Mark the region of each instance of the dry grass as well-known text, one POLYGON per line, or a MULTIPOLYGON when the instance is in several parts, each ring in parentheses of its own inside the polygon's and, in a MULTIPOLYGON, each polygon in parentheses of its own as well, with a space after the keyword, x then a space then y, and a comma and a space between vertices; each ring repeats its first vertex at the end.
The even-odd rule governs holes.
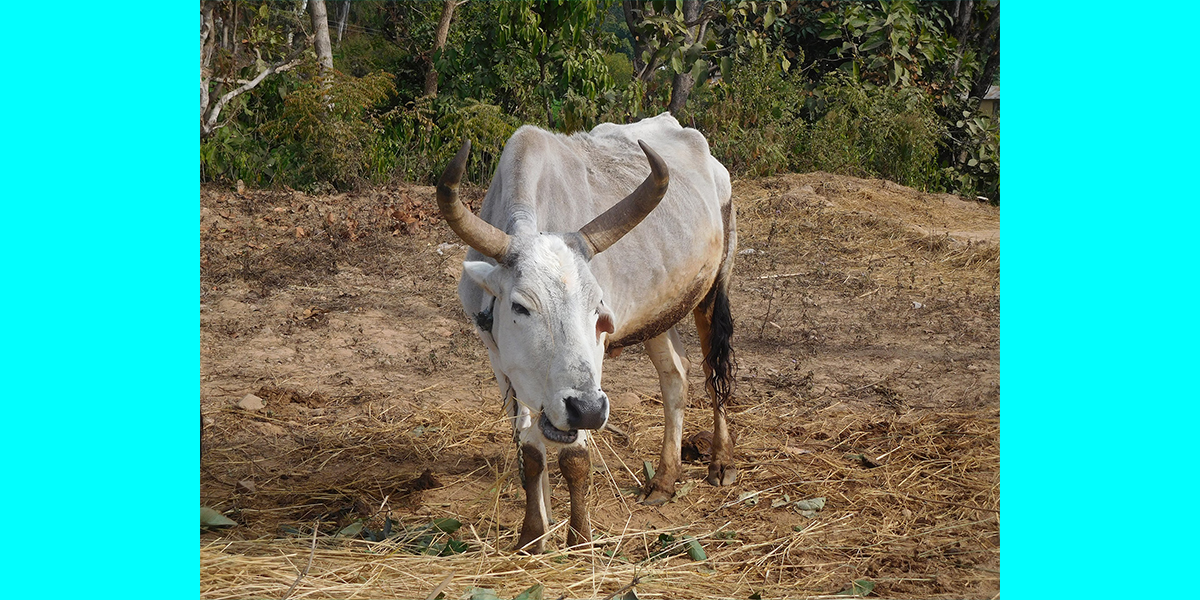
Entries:
MULTIPOLYGON (((676 525, 665 528, 658 519, 643 520, 628 489, 640 484, 640 458, 651 456, 662 427, 647 427, 627 448, 612 434, 602 434, 593 448, 596 546, 530 557, 510 553, 516 537, 514 513, 522 499, 510 451, 491 457, 498 462, 460 474, 440 475, 442 488, 404 493, 411 474, 400 476, 387 463, 425 464, 435 455, 492 452, 487 438, 507 426, 484 412, 434 411, 424 416, 434 426, 446 427, 420 445, 410 443, 411 420, 341 429, 312 425, 297 434, 306 442, 295 450, 296 471, 306 466, 318 472, 355 465, 336 490, 290 483, 287 498, 262 496, 263 510, 243 505, 228 511, 244 526, 222 537, 206 533, 201 554, 202 598, 282 597, 307 562, 312 522, 324 523, 309 570, 292 597, 424 597, 446 575, 453 574, 446 597, 459 597, 469 586, 489 587, 510 598, 539 582, 554 596, 601 597, 639 578, 638 597, 746 597, 757 591, 765 597, 790 597, 836 593, 855 579, 871 579, 887 595, 905 595, 908 583, 926 583, 945 593, 998 579, 998 414, 932 414, 927 411, 866 415, 836 403, 799 420, 803 407, 772 414, 750 405, 730 411, 742 434, 738 455, 745 468, 740 485, 726 490, 697 485, 662 512, 676 525), (415 555, 396 540, 375 543, 330 537, 346 523, 359 519, 378 530, 386 513, 415 526, 438 516, 455 516, 465 524, 454 536, 470 545, 469 553, 446 557, 415 555), (684 554, 655 559, 661 533, 695 536, 707 551, 708 561, 695 563, 684 554), (826 506, 811 520, 786 506, 770 507, 785 496, 792 501, 825 496, 826 506), (451 501, 413 506, 413 494, 451 501), (271 532, 288 523, 299 532, 289 537, 271 532), (808 422, 808 427, 785 429, 781 423, 808 422), (870 469, 856 454, 879 466, 870 469)), ((204 462, 235 470, 237 447, 208 449, 204 462)), ((645 424, 656 421, 657 405, 645 401, 628 420, 645 424)), ((691 465, 681 490, 696 484, 705 474, 702 465, 691 465)), ((551 545, 561 545, 563 520, 550 532, 551 545)))
MULTIPOLYGON (((663 417, 652 370, 636 346, 606 364, 606 385, 614 399, 625 389, 635 394, 614 410, 614 422, 628 437, 604 432, 592 443, 594 546, 563 550, 566 493, 556 471, 552 475, 557 522, 548 535, 550 552, 536 557, 513 553, 524 505, 510 429, 501 415, 484 355, 435 338, 436 361, 374 368, 354 356, 339 364, 328 349, 330 337, 349 335, 315 317, 287 318, 292 335, 279 341, 312 355, 335 382, 293 374, 276 384, 280 362, 257 367, 238 354, 240 341, 267 328, 251 314, 204 320, 206 361, 203 406, 201 501, 239 522, 237 528, 201 535, 201 598, 425 598, 441 584, 446 598, 462 598, 470 587, 492 588, 504 599, 542 583, 547 597, 606 597, 635 582, 638 598, 824 597, 845 589, 856 579, 870 579, 878 597, 991 598, 999 589, 998 247, 957 236, 948 221, 960 206, 907 189, 820 173, 735 184, 741 246, 757 252, 738 257, 734 295, 737 308, 738 393, 728 415, 738 434, 738 485, 717 489, 704 484, 705 465, 687 463, 677 499, 657 509, 635 503, 644 461, 658 456, 663 417), (389 519, 406 532, 447 516, 463 523, 450 537, 468 544, 468 552, 442 557, 414 554, 411 535, 377 542, 335 536, 354 521, 379 531, 389 519), (268 411, 250 414, 230 405, 249 390, 267 399, 268 411), (685 535, 699 539, 708 559, 694 562, 680 546, 685 535), (825 497, 824 508, 810 517, 793 508, 794 501, 825 497), (254 492, 237 489, 243 479, 254 481, 254 492), (924 214, 924 225, 902 216, 924 214)), ((351 200, 286 197, 293 218, 273 239, 237 232, 253 231, 254 212, 229 209, 202 236, 206 301, 214 305, 230 294, 221 286, 241 282, 275 298, 332 298, 324 306, 345 321, 358 305, 384 302, 386 286, 369 272, 350 288, 333 274, 301 275, 267 253, 316 256, 366 267, 381 248, 394 253, 387 268, 407 273, 404 327, 420 328, 430 318, 423 305, 453 313, 453 285, 437 280, 446 260, 425 258, 442 237, 405 237, 403 219, 361 219, 356 241, 321 215, 370 212, 351 200), (234 260, 248 236, 261 247, 245 267, 234 260), (295 239, 296 222, 320 233, 295 239)), ((697 400, 685 413, 685 433, 709 429, 711 413, 697 400)), ((969 230, 981 231, 994 222, 972 212, 969 230)), ((696 399, 703 386, 694 372, 690 389, 696 399)))

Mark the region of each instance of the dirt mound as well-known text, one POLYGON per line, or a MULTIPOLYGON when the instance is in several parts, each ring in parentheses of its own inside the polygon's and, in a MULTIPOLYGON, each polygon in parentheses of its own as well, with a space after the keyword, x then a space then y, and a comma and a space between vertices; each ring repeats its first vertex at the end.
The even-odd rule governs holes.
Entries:
MULTIPOLYGON (((612 420, 628 437, 602 433, 593 447, 595 549, 528 557, 510 554, 524 510, 511 432, 502 418, 491 368, 455 296, 465 250, 437 218, 432 187, 401 186, 319 198, 289 191, 236 193, 212 187, 201 191, 202 501, 238 522, 237 527, 201 535, 201 597, 283 596, 312 561, 294 596, 424 597, 450 573, 445 596, 459 598, 473 585, 511 597, 539 582, 555 597, 606 596, 638 578, 638 596, 789 597, 838 593, 859 579, 873 582, 875 595, 893 597, 991 597, 998 592, 999 241, 997 208, 878 181, 814 173, 734 182, 740 249, 733 288, 739 370, 731 416, 743 478, 731 489, 704 485, 705 465, 687 465, 678 499, 656 509, 634 503, 644 460, 655 461, 663 431, 655 371, 638 345, 605 362, 605 388, 616 402, 612 420), (684 535, 697 538, 708 560, 694 562, 681 547, 684 535), (264 400, 259 411, 236 406, 249 393, 264 400), (432 526, 438 518, 462 523, 452 534, 432 526), (821 509, 796 503, 823 497, 821 509)), ((685 411, 685 436, 711 427, 698 368, 689 380, 695 407, 685 411)), ((695 361, 699 348, 692 325, 680 327, 695 361)), ((556 513, 566 496, 554 472, 556 513)), ((462 195, 477 204, 483 190, 467 189, 462 195)), ((551 546, 562 546, 561 527, 551 534, 551 546)))

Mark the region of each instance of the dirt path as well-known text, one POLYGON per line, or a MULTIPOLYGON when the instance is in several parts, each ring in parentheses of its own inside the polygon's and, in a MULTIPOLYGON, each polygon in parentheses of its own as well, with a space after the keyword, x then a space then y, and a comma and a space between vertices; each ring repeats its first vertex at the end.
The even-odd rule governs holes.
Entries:
MULTIPOLYGON (((738 598, 816 595, 840 592, 854 580, 871 580, 877 597, 991 597, 998 592, 999 238, 997 208, 942 195, 925 194, 888 182, 814 173, 734 183, 740 252, 733 291, 739 369, 736 405, 730 408, 744 478, 732 489, 703 485, 704 464, 687 466, 685 495, 659 509, 636 505, 631 494, 642 476, 642 460, 655 460, 663 431, 657 379, 640 346, 605 363, 605 388, 614 401, 613 420, 630 438, 604 434, 594 449, 593 519, 601 541, 592 553, 518 558, 509 555, 524 507, 510 431, 502 418, 487 357, 458 305, 455 289, 465 251, 437 219, 432 188, 396 187, 322 198, 284 191, 236 193, 210 187, 201 194, 202 504, 219 509, 240 525, 201 536, 201 595, 207 599, 232 595, 283 596, 307 557, 313 523, 320 520, 320 549, 296 596, 425 596, 449 570, 456 573, 446 597, 461 597, 471 585, 493 588, 508 598, 540 581, 553 596, 608 595, 642 572, 639 597, 670 596, 679 584, 698 594, 738 598), (435 518, 455 518, 464 529, 445 537, 465 544, 466 552, 438 558, 415 554, 396 536, 378 542, 329 538, 348 525, 418 527, 435 518), (693 564, 686 554, 656 555, 663 529, 703 539, 710 560, 693 564), (826 498, 818 514, 801 514, 795 500, 826 498), (236 407, 248 393, 266 401, 259 411, 236 407)), ((697 402, 685 415, 685 435, 711 427, 709 412, 697 402)), ((699 350, 692 325, 682 326, 694 363, 699 350)), ((690 378, 693 399, 704 396, 698 368, 690 378)), ((482 191, 464 192, 477 203, 482 191)))

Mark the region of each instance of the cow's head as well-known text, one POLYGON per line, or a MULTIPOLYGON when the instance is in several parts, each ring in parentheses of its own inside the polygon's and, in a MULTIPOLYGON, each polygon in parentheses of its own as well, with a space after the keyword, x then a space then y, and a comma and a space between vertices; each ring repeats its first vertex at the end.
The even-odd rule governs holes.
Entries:
POLYGON ((529 407, 543 436, 550 441, 569 444, 576 441, 579 429, 601 429, 609 414, 608 399, 600 387, 605 335, 614 331, 613 313, 604 305, 603 292, 588 266, 589 259, 612 245, 641 221, 662 199, 669 181, 667 169, 660 157, 639 140, 651 166, 651 174, 634 192, 576 232, 509 235, 475 215, 457 200, 457 190, 471 147, 468 140, 445 170, 437 187, 437 198, 444 217, 463 242, 497 262, 465 261, 463 272, 487 292, 488 301, 475 322, 491 336, 493 366, 508 377, 519 400, 529 407))

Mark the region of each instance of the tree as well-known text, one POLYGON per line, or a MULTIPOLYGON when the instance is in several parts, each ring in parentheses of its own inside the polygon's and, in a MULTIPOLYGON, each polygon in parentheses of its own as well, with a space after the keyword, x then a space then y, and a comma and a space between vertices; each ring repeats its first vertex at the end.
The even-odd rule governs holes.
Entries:
MULTIPOLYGON (((682 0, 682 13, 684 21, 684 44, 690 47, 702 40, 707 21, 700 21, 701 4, 700 0, 682 0)), ((694 86, 696 77, 690 72, 676 71, 673 76, 672 89, 668 109, 673 115, 677 115, 683 108, 694 86)), ((707 75, 706 70, 700 76, 707 75)))
MULTIPOLYGON (((727 70, 733 58, 750 51, 761 51, 764 57, 769 52, 767 32, 787 10, 787 4, 782 0, 759 2, 742 1, 728 2, 685 0, 650 2, 636 0, 622 3, 628 25, 634 35, 635 77, 648 82, 660 67, 668 67, 672 75, 672 86, 668 109, 673 115, 682 111, 696 83, 717 70, 717 64, 723 64, 727 70)), ((779 64, 784 71, 790 66, 786 58, 779 64)))
POLYGON ((200 111, 201 139, 208 137, 222 126, 219 122, 222 111, 236 98, 255 88, 266 78, 274 74, 291 69, 298 65, 306 44, 293 45, 296 30, 303 31, 298 20, 299 11, 272 11, 269 5, 263 4, 256 10, 239 11, 239 3, 206 1, 201 4, 200 39, 201 43, 200 88, 201 94, 200 111), (246 50, 242 51, 242 43, 235 38, 240 17, 246 19, 245 28, 246 50), (217 24, 219 20, 223 34, 221 41, 217 41, 217 24))
POLYGON ((327 12, 324 0, 311 0, 309 8, 313 30, 313 44, 322 76, 328 70, 333 68, 333 62, 331 44, 329 33, 327 12))
POLYGON ((448 36, 454 9, 461 4, 465 4, 467 0, 445 0, 442 11, 436 31, 433 49, 427 59, 427 68, 424 81, 423 96, 436 97, 438 88, 438 74, 435 63, 436 59, 445 46, 448 36))

